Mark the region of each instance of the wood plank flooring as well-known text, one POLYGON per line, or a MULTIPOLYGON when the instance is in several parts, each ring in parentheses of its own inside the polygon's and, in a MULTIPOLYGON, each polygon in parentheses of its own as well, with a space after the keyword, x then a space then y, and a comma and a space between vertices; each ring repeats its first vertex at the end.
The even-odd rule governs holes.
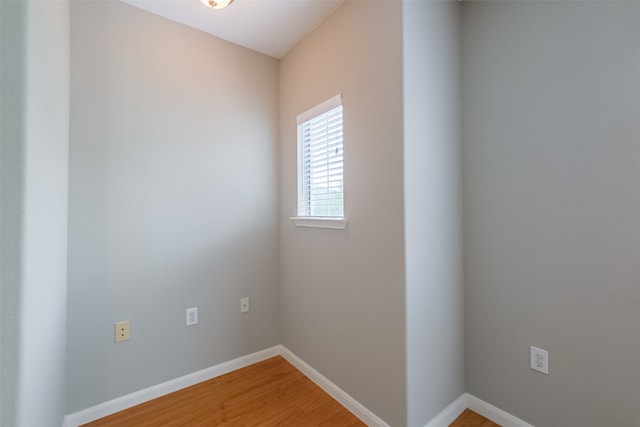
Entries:
POLYGON ((278 356, 219 377, 203 382, 84 425, 92 427, 128 426, 143 427, 174 427, 249 426, 365 426, 365 424, 281 357, 278 356))
POLYGON ((486 418, 469 409, 465 409, 462 413, 449 427, 501 427, 501 426, 486 418))

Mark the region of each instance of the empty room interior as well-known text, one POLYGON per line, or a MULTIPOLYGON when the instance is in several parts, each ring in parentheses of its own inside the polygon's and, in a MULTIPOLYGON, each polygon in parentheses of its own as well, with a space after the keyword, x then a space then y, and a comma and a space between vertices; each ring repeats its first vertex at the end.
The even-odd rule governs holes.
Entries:
POLYGON ((74 427, 262 360, 281 356, 369 426, 446 427, 467 407, 506 427, 640 427, 640 21, 640 1, 345 0, 236 0, 223 9, 211 9, 198 0, 0 0, 0 307, 1 427, 74 427), (306 214, 299 207, 306 194, 301 169, 301 121, 330 99, 340 103, 342 116, 340 215, 306 214), (284 12, 288 19, 276 26, 260 26, 270 7, 284 12), (126 322, 126 341, 115 341, 118 322, 126 322), (229 30, 229 37, 206 32, 217 27, 229 30), (285 37, 282 47, 269 50, 277 37, 285 37), (317 13, 303 27, 304 10, 317 13))

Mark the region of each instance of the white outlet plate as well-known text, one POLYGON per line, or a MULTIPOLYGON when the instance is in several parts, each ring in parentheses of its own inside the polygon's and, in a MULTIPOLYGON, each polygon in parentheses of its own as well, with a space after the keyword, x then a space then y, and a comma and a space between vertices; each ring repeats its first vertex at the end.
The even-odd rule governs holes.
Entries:
POLYGON ((118 343, 124 341, 130 340, 130 321, 126 321, 118 322, 115 325, 115 342, 118 343))
POLYGON ((186 309, 186 326, 190 326, 195 325, 198 323, 198 308, 196 307, 192 307, 194 308, 190 308, 186 309))
POLYGON ((240 310, 242 313, 250 311, 249 310, 249 298, 247 297, 243 298, 241 298, 241 310, 240 310))
POLYGON ((549 370, 548 351, 532 346, 530 348, 530 365, 531 369, 538 371, 544 374, 549 375, 549 370))

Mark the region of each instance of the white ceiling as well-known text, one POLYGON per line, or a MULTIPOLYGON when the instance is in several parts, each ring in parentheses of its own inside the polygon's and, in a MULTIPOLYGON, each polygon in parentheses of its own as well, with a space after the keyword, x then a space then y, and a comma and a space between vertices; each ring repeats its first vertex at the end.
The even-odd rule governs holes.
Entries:
POLYGON ((211 9, 202 4, 200 0, 121 0, 127 3, 150 12, 203 31, 225 40, 263 53, 276 58, 281 58, 300 40, 343 4, 345 0, 236 0, 225 9, 217 10, 211 9))

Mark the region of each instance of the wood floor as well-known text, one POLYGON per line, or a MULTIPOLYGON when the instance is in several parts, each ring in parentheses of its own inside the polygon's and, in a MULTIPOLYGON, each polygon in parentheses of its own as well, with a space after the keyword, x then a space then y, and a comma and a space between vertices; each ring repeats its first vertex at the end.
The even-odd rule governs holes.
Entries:
POLYGON ((366 425, 281 357, 278 356, 247 367, 164 396, 87 424, 84 426, 98 427, 115 426, 122 427, 133 426, 137 427, 184 426, 194 427, 229 426, 364 426, 366 425))
POLYGON ((462 413, 449 427, 501 427, 501 426, 469 409, 465 409, 462 413))

